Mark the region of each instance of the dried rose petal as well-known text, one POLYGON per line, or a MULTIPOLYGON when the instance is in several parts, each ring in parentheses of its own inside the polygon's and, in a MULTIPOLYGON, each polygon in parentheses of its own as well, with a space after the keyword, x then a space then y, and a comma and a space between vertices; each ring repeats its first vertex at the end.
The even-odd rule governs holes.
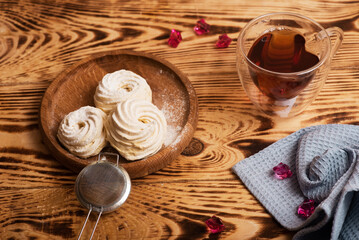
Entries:
POLYGON ((315 204, 314 200, 308 199, 306 199, 299 205, 297 213, 302 217, 306 219, 306 218, 310 217, 313 213, 315 209, 315 204))
POLYGON ((219 38, 216 43, 216 47, 219 48, 227 48, 230 44, 232 40, 232 39, 227 36, 227 34, 222 34, 224 35, 219 36, 219 38))
POLYGON ((197 21, 196 26, 195 24, 194 31, 195 31, 197 35, 201 35, 207 33, 209 33, 210 29, 210 25, 206 23, 204 19, 199 19, 201 20, 197 21))
POLYGON ((172 29, 170 36, 168 40, 168 44, 172 47, 176 48, 182 40, 181 32, 174 29, 172 29))
POLYGON ((289 166, 281 162, 276 166, 273 169, 276 178, 281 180, 287 178, 291 177, 293 173, 292 172, 289 168, 289 166))
POLYGON ((225 227, 221 219, 215 216, 212 216, 212 217, 205 221, 206 225, 207 225, 211 232, 212 233, 218 233, 222 232, 225 228, 225 227))

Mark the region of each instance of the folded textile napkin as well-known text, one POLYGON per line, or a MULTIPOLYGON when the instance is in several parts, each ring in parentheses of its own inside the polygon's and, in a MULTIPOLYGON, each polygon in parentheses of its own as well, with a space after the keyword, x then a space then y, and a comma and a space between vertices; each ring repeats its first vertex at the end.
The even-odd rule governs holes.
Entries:
POLYGON ((359 126, 340 124, 330 124, 304 128, 274 143, 257 153, 237 163, 232 169, 252 193, 268 211, 281 225, 289 230, 298 231, 293 238, 297 240, 302 239, 359 239, 359 165, 358 161, 359 151, 359 126), (318 204, 313 214, 305 220, 297 214, 297 209, 304 199, 312 199, 318 204), (273 167, 281 163, 287 164, 293 173, 291 177, 281 180, 274 178, 273 167))

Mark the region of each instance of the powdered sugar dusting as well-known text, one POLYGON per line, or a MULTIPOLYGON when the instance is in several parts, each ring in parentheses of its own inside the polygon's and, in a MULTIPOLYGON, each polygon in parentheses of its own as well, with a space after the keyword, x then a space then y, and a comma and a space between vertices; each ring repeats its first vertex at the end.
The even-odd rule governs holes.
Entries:
POLYGON ((162 97, 163 100, 166 100, 166 98, 170 98, 175 99, 173 104, 171 104, 165 101, 163 102, 162 109, 160 109, 164 114, 166 119, 169 124, 170 126, 171 124, 172 123, 178 123, 180 120, 182 116, 182 115, 179 111, 182 109, 184 109, 184 103, 180 99, 176 99, 179 97, 177 96, 171 96, 173 94, 170 94, 170 96, 163 96, 162 97))
POLYGON ((173 143, 175 139, 179 136, 180 133, 182 128, 179 126, 174 126, 168 125, 167 128, 167 134, 166 138, 164 142, 164 146, 166 147, 173 143))
POLYGON ((165 88, 162 91, 160 95, 159 95, 162 100, 162 105, 161 103, 160 109, 165 116, 167 123, 167 135, 164 144, 165 148, 166 147, 172 144, 173 146, 174 141, 179 141, 178 136, 180 135, 183 128, 184 121, 183 116, 186 103, 185 99, 183 95, 180 91, 171 91, 165 88))
POLYGON ((182 128, 180 125, 176 125, 179 123, 180 118, 180 114, 175 112, 179 109, 180 106, 174 106, 178 104, 173 105, 164 103, 161 110, 164 114, 167 122, 167 134, 166 138, 164 142, 164 146, 166 147, 172 144, 181 132, 182 128))

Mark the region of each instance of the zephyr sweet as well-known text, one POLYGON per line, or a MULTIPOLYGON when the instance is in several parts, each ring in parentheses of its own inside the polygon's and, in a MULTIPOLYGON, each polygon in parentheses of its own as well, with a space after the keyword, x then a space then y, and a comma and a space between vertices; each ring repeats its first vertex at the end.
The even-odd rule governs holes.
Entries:
POLYGON ((130 99, 118 104, 117 105, 113 112, 111 112, 105 124, 107 134, 107 138, 111 145, 113 147, 125 158, 132 161, 142 159, 158 152, 162 148, 167 132, 167 123, 164 114, 155 105, 148 101, 137 99, 130 99))
POLYGON ((84 106, 66 115, 60 124, 58 131, 57 136, 60 142, 73 154, 82 158, 86 158, 92 156, 97 155, 102 149, 106 144, 106 140, 105 133, 103 126, 106 115, 102 110, 91 106, 84 106))
POLYGON ((121 156, 130 161, 142 159, 157 153, 163 147, 167 132, 167 123, 164 114, 152 102, 152 91, 145 79, 131 71, 123 69, 112 73, 106 74, 98 86, 94 97, 96 108, 91 106, 83 107, 67 115, 63 120, 58 130, 58 139, 71 153, 79 157, 85 158, 96 155, 100 152, 107 142, 119 152, 121 156))
POLYGON ((117 103, 122 102, 128 99, 140 99, 152 102, 152 92, 150 87, 145 79, 139 75, 133 72, 128 70, 123 69, 121 70, 106 74, 101 81, 96 89, 94 97, 95 106, 103 110, 107 114, 114 108, 115 108, 117 103))

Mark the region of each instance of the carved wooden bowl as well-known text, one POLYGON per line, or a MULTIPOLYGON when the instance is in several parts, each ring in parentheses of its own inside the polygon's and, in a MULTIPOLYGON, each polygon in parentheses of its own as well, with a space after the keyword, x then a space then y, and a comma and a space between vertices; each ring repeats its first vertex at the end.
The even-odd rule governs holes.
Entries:
MULTIPOLYGON (((197 99, 195 91, 187 77, 173 65, 166 61, 150 54, 123 50, 96 54, 79 62, 63 72, 50 84, 42 99, 40 113, 40 128, 44 142, 56 159, 65 166, 73 171, 78 172, 87 165, 97 160, 97 155, 84 160, 70 153, 61 145, 56 136, 59 125, 64 116, 80 107, 88 105, 94 106, 93 97, 97 86, 105 74, 122 69, 133 71, 146 79, 152 90, 154 104, 164 112, 168 126, 168 134, 163 148, 156 154, 147 158, 136 161, 128 161, 120 156, 120 165, 124 167, 132 178, 139 178, 160 170, 178 157, 191 140, 197 124, 197 99)), ((116 152, 113 148, 108 147, 104 151, 116 152)))

